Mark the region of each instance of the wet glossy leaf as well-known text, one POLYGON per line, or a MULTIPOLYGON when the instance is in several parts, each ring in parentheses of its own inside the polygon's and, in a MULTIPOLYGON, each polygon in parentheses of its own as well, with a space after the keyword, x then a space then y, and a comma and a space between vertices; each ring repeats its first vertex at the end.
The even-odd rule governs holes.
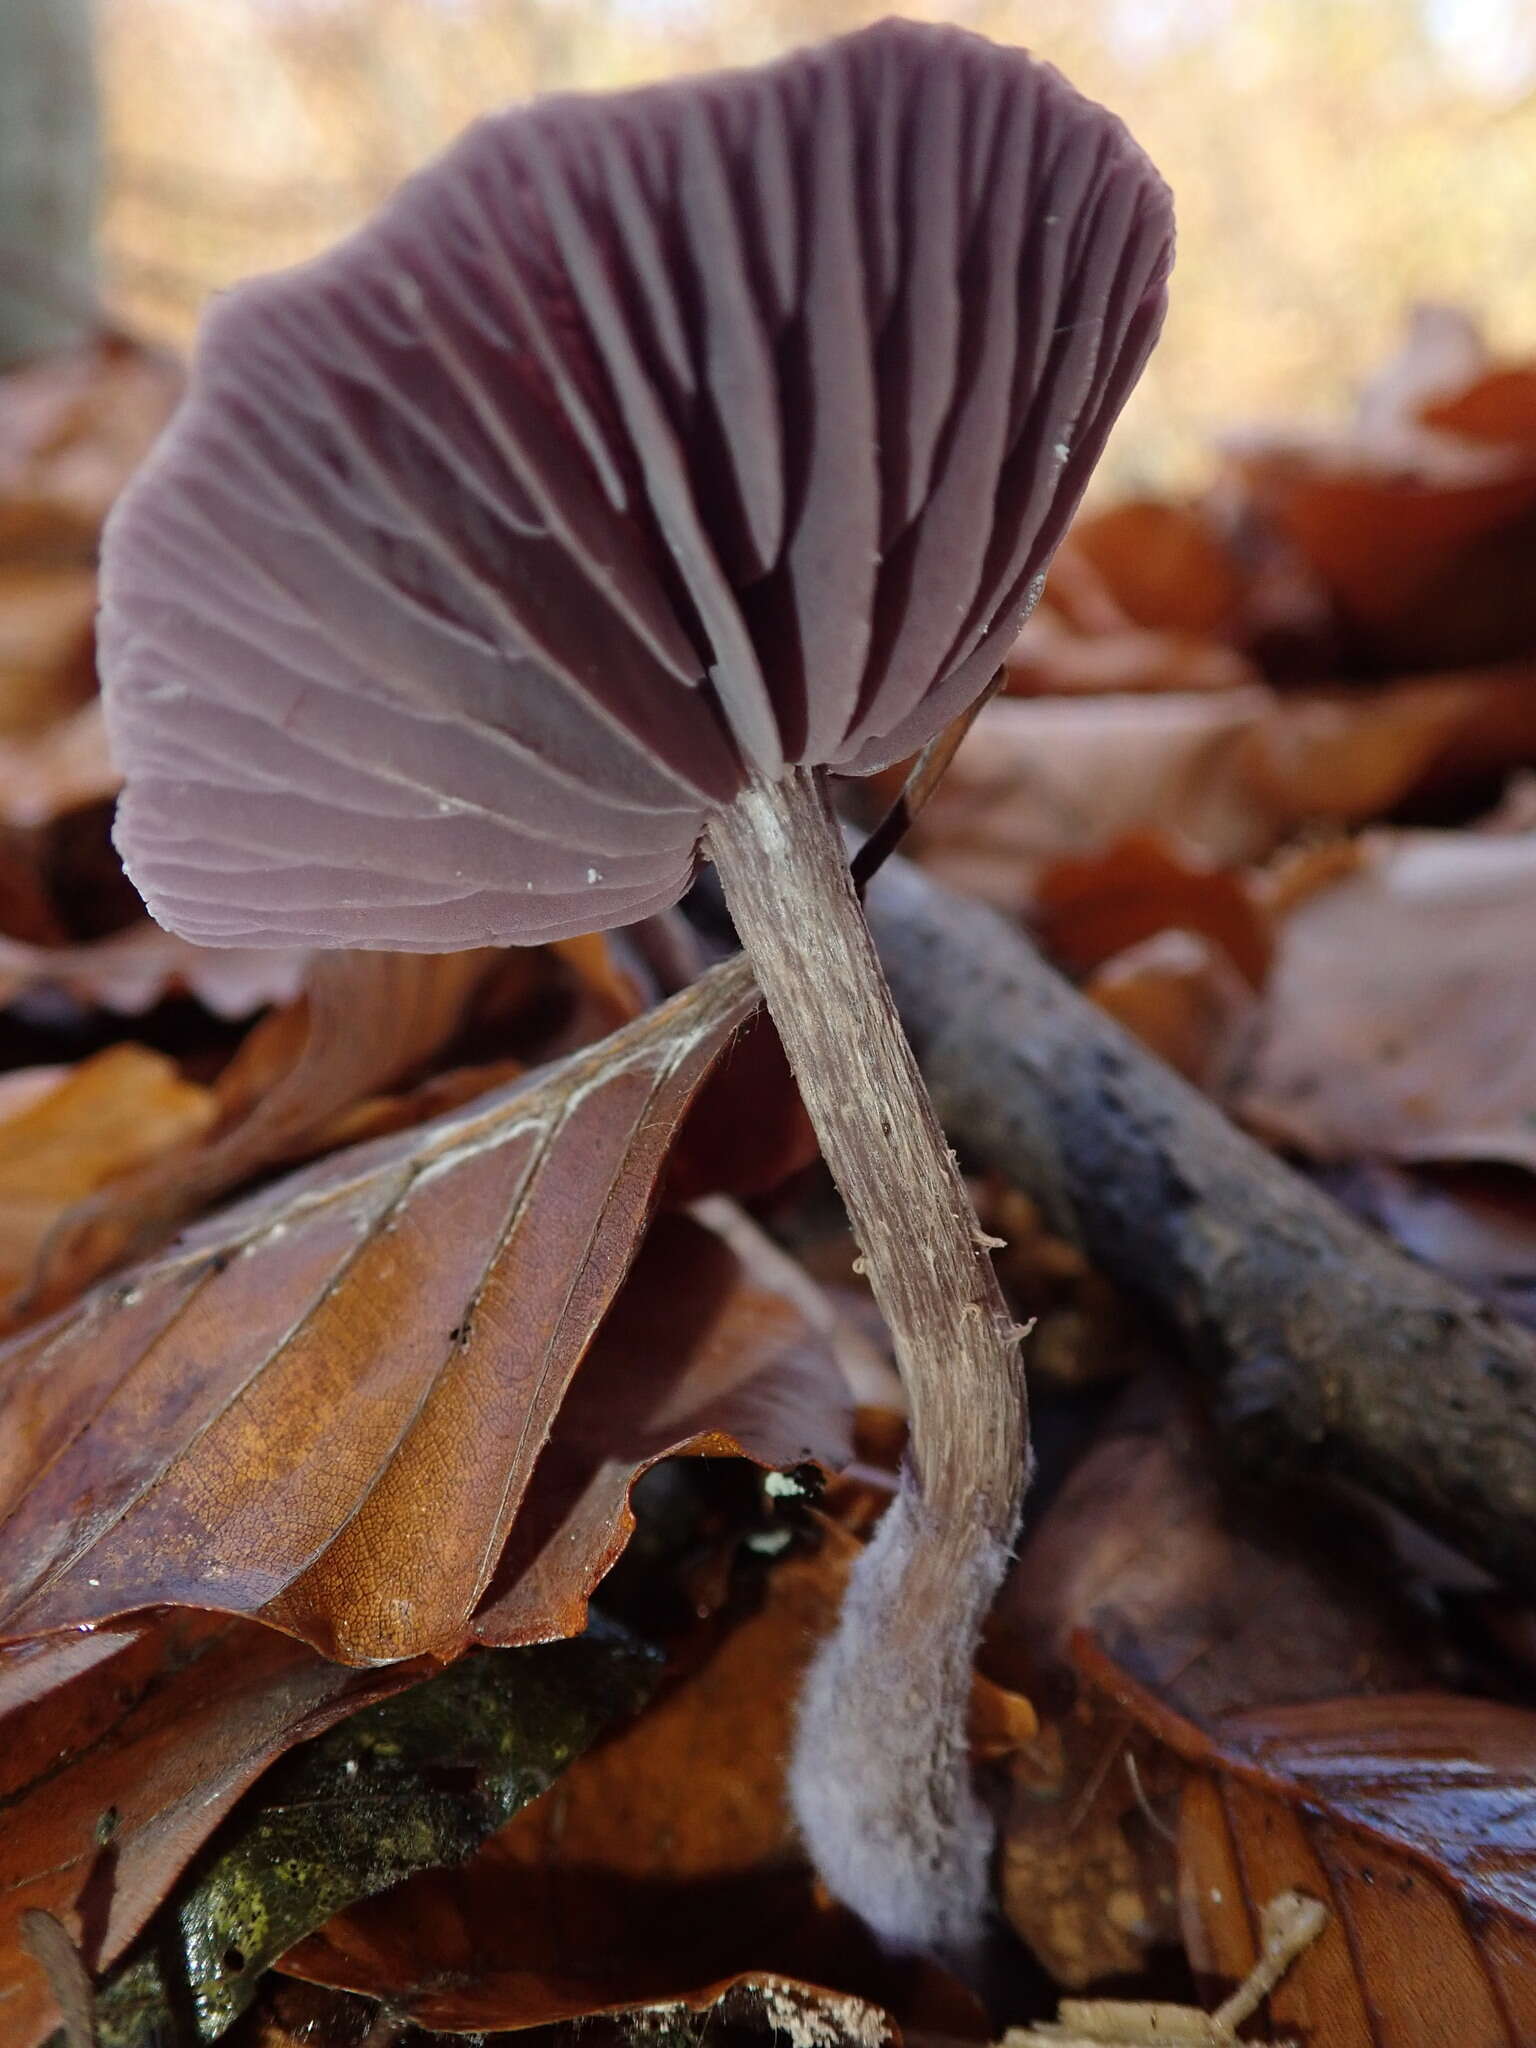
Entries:
POLYGON ((55 2023, 47 1982, 17 1938, 21 1914, 45 1909, 66 1924, 93 1972, 110 1966, 139 1932, 181 1870, 272 1758, 360 1705, 411 1680, 410 1666, 363 1674, 327 1663, 289 1638, 248 1623, 182 1615, 135 1630, 66 1637, 0 1655, 0 1706, 5 1707, 0 1780, 6 1822, 0 1834, 0 2034, 9 2048, 31 2048, 55 2023))
POLYGON ((654 1682, 656 1659, 631 1637, 604 1624, 579 1640, 514 1651, 477 1651, 395 1698, 359 1712, 270 1771, 228 1821, 152 1936, 119 1967, 97 1998, 102 2048, 153 2048, 176 2012, 195 2014, 195 2039, 215 2041, 250 2000, 262 1974, 287 1947, 341 1909, 425 1868, 460 1863, 515 1812, 545 1791, 602 1729, 633 1714, 654 1682))
POLYGON ((343 1659, 364 1662, 462 1647, 573 1375, 630 1264, 677 1126, 702 1077, 755 1000, 745 967, 736 960, 597 1048, 425 1126, 333 1157, 190 1232, 164 1255, 13 1344, 4 1355, 0 1554, 5 1632, 14 1638, 168 1603, 259 1616, 343 1659))
POLYGON ((284 1960, 284 1968, 311 1979, 396 1998, 427 2026, 511 2029, 667 2002, 712 2006, 730 1984, 789 1979, 784 1995, 804 1999, 811 2016, 827 1990, 855 1995, 945 2021, 942 2031, 966 2031, 967 2002, 935 1972, 883 1962, 851 1916, 817 1893, 797 1843, 783 1785, 794 1708, 805 1664, 836 1613, 852 1547, 846 1539, 773 1568, 760 1606, 697 1647, 690 1667, 635 1722, 572 1766, 553 1795, 517 1817, 460 1870, 432 1873, 340 1917, 284 1960))
POLYGON ((1336 1700, 1234 1714, 1203 1734, 1120 1674, 1095 1650, 1079 1651, 1097 1684, 1186 1765, 1179 1829, 1182 1911, 1191 1955, 1228 1988, 1254 1960, 1257 1908, 1277 1891, 1295 1888, 1327 1905, 1330 1923, 1269 1999, 1270 2027, 1325 2048, 1520 2048, 1536 2031, 1536 1715, 1491 1701, 1425 1693, 1336 1700))

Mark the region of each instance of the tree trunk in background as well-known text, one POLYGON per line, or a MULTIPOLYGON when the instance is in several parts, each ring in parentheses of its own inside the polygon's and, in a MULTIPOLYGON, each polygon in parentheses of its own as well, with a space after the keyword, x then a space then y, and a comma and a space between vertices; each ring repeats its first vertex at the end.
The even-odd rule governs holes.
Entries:
POLYGON ((69 344, 95 324, 94 232, 100 160, 92 0, 0 0, 0 369, 69 344))

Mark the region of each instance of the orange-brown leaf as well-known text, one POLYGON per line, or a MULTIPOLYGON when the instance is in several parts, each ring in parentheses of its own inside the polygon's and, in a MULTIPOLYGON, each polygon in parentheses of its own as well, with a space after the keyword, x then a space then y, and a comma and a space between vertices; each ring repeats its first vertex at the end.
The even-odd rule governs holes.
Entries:
POLYGON ((984 709, 910 836, 913 850, 940 878, 1007 911, 1027 906, 1040 870, 1063 856, 1096 852, 1129 832, 1172 831, 1189 850, 1221 865, 1263 857, 1307 822, 1363 822, 1456 767, 1479 776, 1523 758, 1536 743, 1536 697, 1529 665, 1393 684, 1374 692, 1278 694, 1259 686, 1217 692, 996 700, 984 709))
POLYGON ((258 1024, 215 1084, 208 1118, 171 1153, 159 1152, 136 1173, 113 1174, 111 1188, 65 1215, 37 1279, 37 1305, 56 1307, 131 1253, 149 1250, 175 1224, 262 1169, 301 1156, 329 1119, 419 1067, 456 1032, 473 995, 499 956, 494 950, 444 954, 322 953, 310 957, 301 998, 258 1024))
POLYGON ((696 1217, 666 1213, 654 1221, 634 1267, 577 1375, 536 1470, 474 1634, 487 1644, 518 1643, 577 1633, 586 1623, 587 1595, 624 1546, 634 1525, 629 1496, 640 1475, 666 1455, 745 1455, 766 1466, 842 1465, 852 1453, 852 1401, 837 1369, 827 1331, 812 1322, 780 1269, 786 1259, 741 1216, 728 1239, 696 1217))
POLYGON ((186 1079, 164 1055, 125 1041, 96 1054, 62 1076, 45 1093, 0 1121, 0 1304, 11 1299, 30 1273, 40 1249, 65 1212, 100 1188, 196 1141, 212 1124, 217 1111, 210 1090, 186 1079))
POLYGON ((970 2031, 953 1988, 939 2010, 930 2003, 942 1980, 883 1962, 853 1919, 816 1888, 797 1844, 783 1781, 801 1678, 817 1642, 834 1621, 853 1544, 844 1538, 774 1569, 761 1606, 708 1647, 692 1670, 614 1738, 575 1761, 550 1795, 525 1809, 460 1870, 428 1873, 341 1915, 287 1956, 282 1966, 305 1978, 395 1999, 424 2024, 462 2029, 526 2027, 663 2000, 712 2005, 732 1982, 776 1980, 894 2003, 910 1997, 943 2032, 970 2031))
POLYGON ((0 1574, 9 1637, 82 1625, 153 1604, 187 1605, 261 1617, 347 1662, 452 1652, 464 1643, 573 1374, 628 1269, 678 1122, 706 1070, 756 999, 739 958, 600 1046, 426 1126, 331 1158, 188 1234, 166 1253, 0 1353, 0 1574))
POLYGON ((1141 829, 1129 832, 1096 853, 1061 857, 1042 871, 1035 889, 1035 918, 1046 947, 1074 972, 1087 973, 1126 949, 1169 929, 1195 933, 1219 946, 1251 987, 1262 986, 1273 946, 1268 917, 1241 875, 1218 867, 1189 852, 1164 831, 1141 829))
POLYGON ((1233 623, 1241 604, 1242 580, 1230 550, 1198 506, 1149 499, 1129 499, 1077 520, 1068 542, 1073 555, 1081 554, 1092 566, 1127 619, 1140 626, 1211 638, 1233 623))
POLYGON ((1243 1976, 1255 1958, 1258 1908, 1279 1890, 1295 1889, 1322 1900, 1330 1922, 1269 1998, 1270 2027, 1319 2048, 1516 2048, 1536 2037, 1536 1714, 1485 1700, 1425 1693, 1334 1700, 1232 1715, 1207 1735, 1169 1711, 1086 1645, 1079 1656, 1098 1684, 1187 1764, 1179 1834, 1182 1910, 1194 1962, 1227 1984, 1243 1976))

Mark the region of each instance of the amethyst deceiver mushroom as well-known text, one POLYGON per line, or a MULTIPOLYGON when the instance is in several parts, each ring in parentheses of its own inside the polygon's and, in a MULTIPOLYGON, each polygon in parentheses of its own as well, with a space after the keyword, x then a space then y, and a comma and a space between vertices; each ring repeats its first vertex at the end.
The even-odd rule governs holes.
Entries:
POLYGON ((842 1190, 912 1398, 912 1449, 897 1500, 854 1573, 841 1623, 810 1674, 791 1777, 798 1818, 824 1876, 892 1945, 965 1953, 984 1923, 990 1827, 968 1777, 965 1724, 972 1651, 1014 1535, 1029 1459, 1018 1339, 875 959, 824 790, 825 773, 864 774, 916 751, 986 691, 1160 326, 1172 242, 1168 192, 1120 124, 1031 57, 960 32, 892 21, 763 68, 605 96, 552 98, 484 120, 330 255, 229 294, 207 318, 187 402, 108 524, 101 643, 111 736, 126 777, 117 837, 128 870, 161 922, 197 941, 440 949, 547 939, 634 920, 675 902, 708 851, 842 1190))

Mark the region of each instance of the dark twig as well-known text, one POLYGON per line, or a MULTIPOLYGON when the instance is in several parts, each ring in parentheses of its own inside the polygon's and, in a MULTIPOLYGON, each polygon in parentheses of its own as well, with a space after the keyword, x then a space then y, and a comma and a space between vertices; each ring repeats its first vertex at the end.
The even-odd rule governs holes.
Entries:
POLYGON ((1536 1586, 1536 1340, 1452 1283, 1403 1255, 1243 1133, 1057 975, 1016 926, 945 890, 899 859, 869 889, 868 914, 886 972, 945 1128, 972 1158, 1007 1175, 1115 1282, 1136 1293, 1185 1337, 1193 1361, 1213 1380, 1217 1416, 1243 1454, 1259 1464, 1363 1483, 1497 1573, 1536 1586))

